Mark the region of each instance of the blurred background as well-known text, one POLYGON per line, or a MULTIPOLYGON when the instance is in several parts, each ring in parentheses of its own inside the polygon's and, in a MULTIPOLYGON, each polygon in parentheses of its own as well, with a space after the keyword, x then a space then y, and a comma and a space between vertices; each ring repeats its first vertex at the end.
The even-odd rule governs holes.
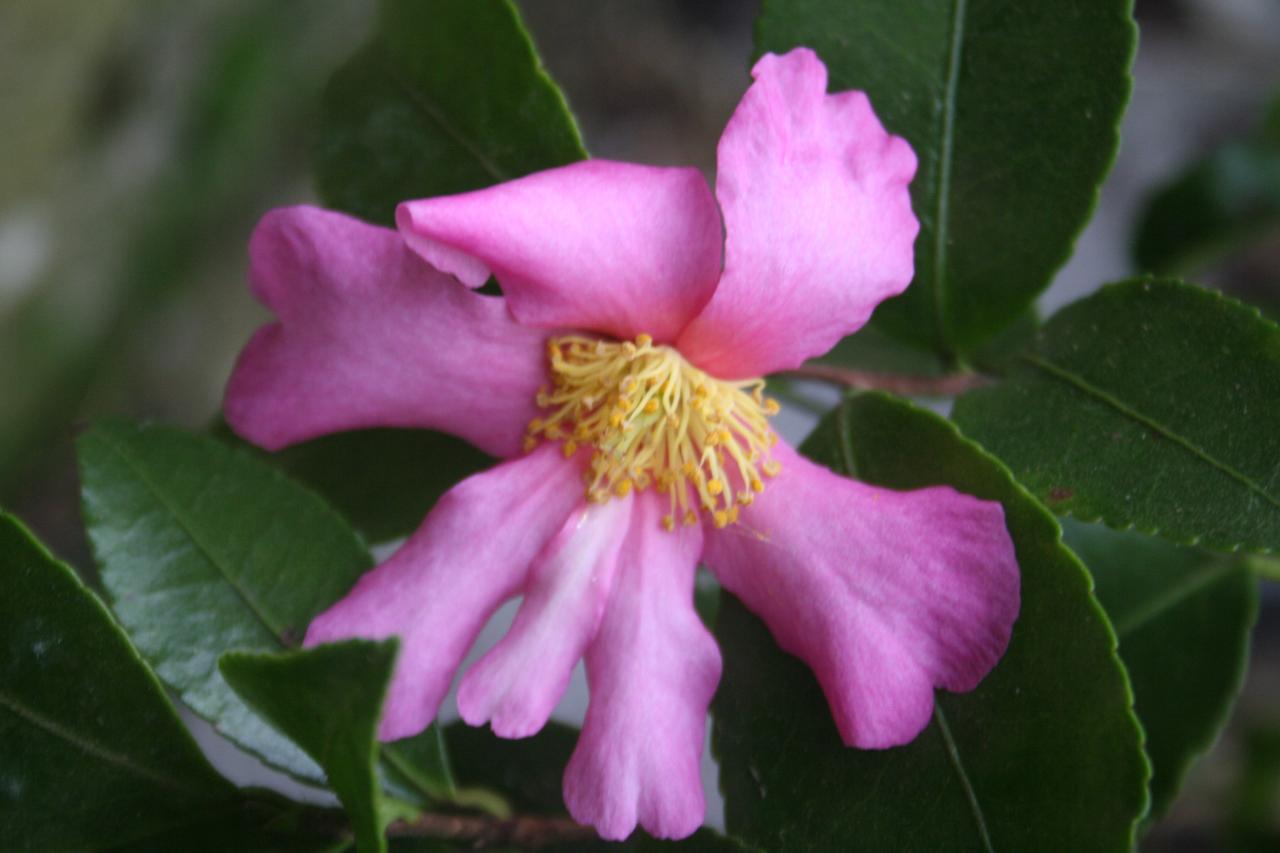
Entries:
MULTIPOLYGON (((71 445, 79 424, 106 412, 203 428, 217 416, 223 383, 239 348, 266 315, 244 286, 245 244, 255 220, 269 207, 313 200, 307 159, 324 79, 367 34, 372 15, 370 0, 5 0, 0 5, 0 505, 19 514, 61 556, 89 572, 71 445)), ((1102 284, 1135 272, 1134 243, 1142 213, 1154 194, 1201 159, 1265 134, 1269 108, 1277 153, 1280 145, 1280 0, 1137 0, 1141 40, 1119 158, 1074 256, 1040 302, 1045 314, 1102 284)), ((653 0, 529 0, 520 5, 546 64, 566 92, 593 155, 660 164, 694 164, 712 175, 717 136, 746 84, 756 2, 653 0)), ((1280 832, 1280 595, 1265 589, 1249 677, 1232 726, 1196 769, 1172 813, 1142 844, 1146 851, 1242 850, 1249 839, 1280 832)), ((1260 228, 1249 240, 1181 263, 1189 279, 1223 288, 1280 317, 1280 227, 1260 228)), ((1272 224, 1280 223, 1280 152, 1270 173, 1275 194, 1272 224)), ((797 413, 788 424, 796 440, 812 421, 797 413)))

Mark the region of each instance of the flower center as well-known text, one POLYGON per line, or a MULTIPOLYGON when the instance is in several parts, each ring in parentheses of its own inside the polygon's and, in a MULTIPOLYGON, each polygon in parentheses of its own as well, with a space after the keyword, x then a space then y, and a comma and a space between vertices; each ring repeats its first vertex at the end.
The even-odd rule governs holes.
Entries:
POLYGON ((641 334, 633 341, 606 341, 577 336, 554 337, 547 344, 553 387, 540 389, 536 403, 546 414, 529 423, 524 448, 531 451, 541 440, 562 441, 566 459, 587 445, 595 450, 584 476, 587 500, 601 502, 652 487, 670 497, 670 513, 663 518, 664 529, 673 530, 679 517, 686 524, 696 524, 700 510, 710 513, 717 528, 737 522, 740 507, 749 505, 764 488, 763 478, 776 476, 781 466, 768 455, 778 439, 766 420, 779 410, 775 400, 763 397, 764 379, 731 382, 718 380, 689 364, 673 347, 654 344, 650 335, 641 334))

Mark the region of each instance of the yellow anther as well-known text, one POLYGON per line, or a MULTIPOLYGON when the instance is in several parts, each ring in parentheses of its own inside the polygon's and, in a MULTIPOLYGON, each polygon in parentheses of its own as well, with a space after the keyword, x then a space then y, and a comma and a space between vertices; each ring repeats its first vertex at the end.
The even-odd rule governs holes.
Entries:
POLYGON ((536 400, 545 413, 529 424, 530 449, 541 437, 560 442, 565 458, 573 458, 582 448, 592 448, 590 463, 584 466, 586 498, 596 503, 654 488, 671 508, 661 525, 670 531, 677 523, 698 524, 700 508, 706 509, 712 521, 722 527, 737 521, 739 509, 765 488, 762 477, 771 476, 770 447, 777 441, 768 424, 769 404, 762 392, 763 380, 722 381, 689 364, 673 347, 654 344, 652 335, 640 333, 630 342, 575 336, 558 337, 547 342, 552 392, 540 387, 536 400), (729 483, 743 482, 741 491, 729 483))
POLYGON ((523 441, 523 450, 527 453, 535 449, 539 445, 539 440, 532 436, 526 436, 523 441))
POLYGON ((781 464, 776 460, 768 459, 761 467, 764 474, 771 478, 777 476, 781 469, 781 464))
POLYGON ((780 410, 780 406, 776 399, 772 398, 766 398, 763 405, 765 412, 769 415, 774 415, 778 414, 780 410))
POLYGON ((665 530, 669 532, 673 531, 675 527, 675 521, 672 515, 668 514, 663 517, 662 521, 662 525, 665 530))

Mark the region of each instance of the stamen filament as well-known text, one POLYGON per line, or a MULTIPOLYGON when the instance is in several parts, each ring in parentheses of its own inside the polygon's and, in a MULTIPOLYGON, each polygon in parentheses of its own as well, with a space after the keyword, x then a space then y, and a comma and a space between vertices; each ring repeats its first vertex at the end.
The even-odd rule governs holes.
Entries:
POLYGON ((764 478, 776 476, 780 467, 768 451, 778 441, 767 420, 779 410, 777 402, 763 395, 764 380, 721 381, 692 366, 672 347, 654 344, 651 336, 642 333, 633 341, 616 342, 577 336, 554 337, 547 346, 553 384, 539 390, 536 402, 545 412, 529 422, 524 446, 530 450, 542 440, 562 441, 565 458, 573 456, 580 447, 589 446, 595 450, 584 478, 586 498, 597 503, 652 487, 668 496, 669 512, 662 520, 663 529, 673 530, 678 520, 694 525, 700 509, 708 512, 717 528, 737 522, 741 506, 748 506, 764 488, 764 478))

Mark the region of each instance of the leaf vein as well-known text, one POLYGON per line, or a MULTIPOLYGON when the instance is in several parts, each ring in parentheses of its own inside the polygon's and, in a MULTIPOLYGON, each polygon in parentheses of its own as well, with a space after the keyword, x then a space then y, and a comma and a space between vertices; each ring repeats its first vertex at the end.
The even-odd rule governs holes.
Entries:
POLYGON ((948 757, 955 771, 969 804, 982 845, 982 849, 988 853, 995 853, 983 812, 975 791, 960 758, 959 752, 942 710, 935 700, 934 717, 938 724, 948 757))
POLYGON ((964 28, 967 0, 955 0, 953 11, 944 96, 937 183, 935 198, 934 258, 933 265, 932 288, 939 339, 945 344, 947 340, 946 303, 944 281, 948 239, 955 117, 959 74, 964 36, 964 28))
POLYGON ((1181 447, 1207 464, 1235 480, 1274 507, 1280 510, 1280 502, 1247 476, 1226 463, 1215 458, 1206 451, 1166 426, 1134 409, 1104 390, 1093 385, 1082 377, 1053 363, 1034 355, 1023 355, 1023 359, 1051 376, 1072 386, 1148 428, 1181 447))
POLYGON ((443 111, 429 98, 408 83, 386 62, 382 66, 389 79, 398 87, 410 102, 421 111, 462 148, 497 182, 509 181, 509 176, 492 161, 481 149, 478 143, 469 138, 447 118, 443 111))
POLYGON ((138 763, 126 756, 109 749, 70 730, 21 703, 7 694, 0 693, 0 705, 24 721, 80 749, 84 752, 107 763, 120 767, 163 786, 193 792, 198 789, 180 780, 138 763))
POLYGON ((244 603, 246 607, 282 647, 286 646, 283 627, 277 627, 256 604, 248 593, 236 580, 215 554, 214 549, 207 545, 196 532, 194 527, 159 485, 152 480, 145 471, 123 446, 101 434, 97 437, 119 457, 183 531, 197 550, 244 603))

